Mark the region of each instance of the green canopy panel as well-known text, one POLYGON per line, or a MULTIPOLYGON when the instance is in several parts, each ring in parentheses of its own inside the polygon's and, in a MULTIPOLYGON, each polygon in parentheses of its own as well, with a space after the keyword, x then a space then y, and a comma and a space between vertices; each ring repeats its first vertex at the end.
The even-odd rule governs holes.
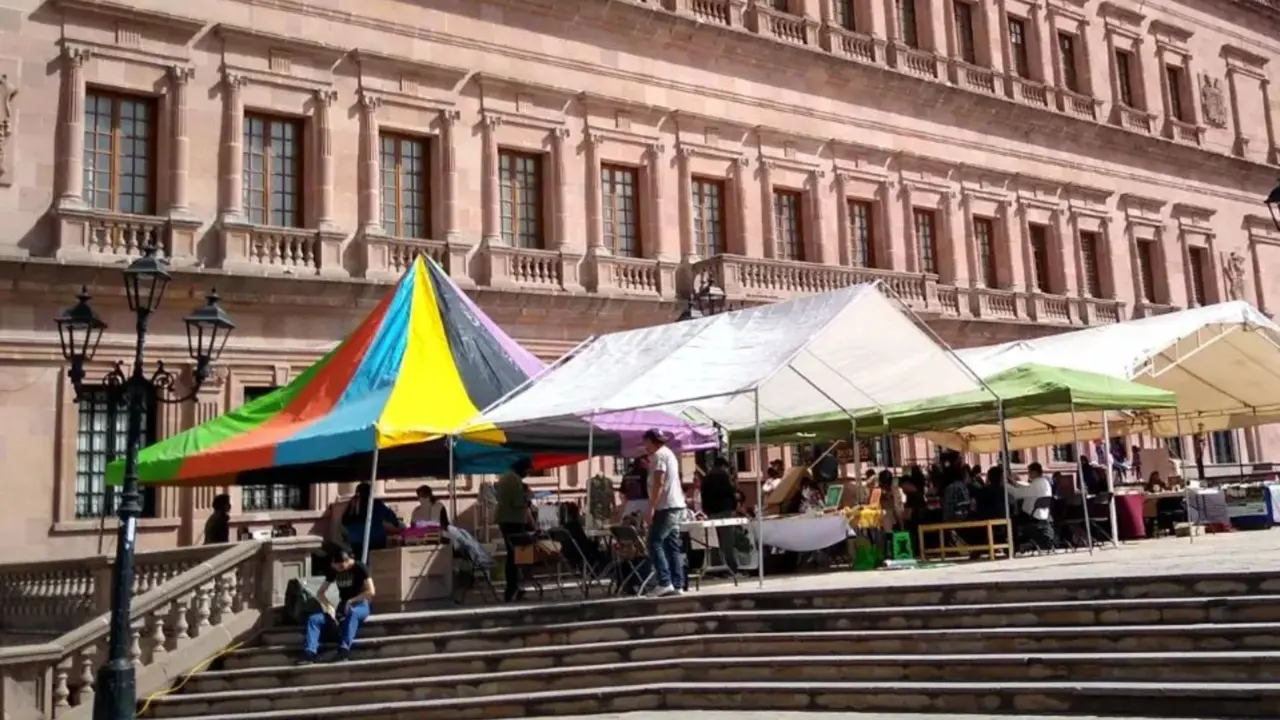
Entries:
MULTIPOLYGON (((891 406, 878 410, 851 410, 856 419, 858 435, 881 435, 887 433, 924 434, 936 443, 959 450, 991 451, 1000 447, 999 417, 1002 402, 1011 449, 1068 443, 1073 441, 1073 408, 1076 432, 1081 439, 1101 436, 1102 412, 1110 412, 1108 419, 1112 435, 1125 433, 1127 428, 1145 428, 1146 416, 1140 411, 1176 407, 1177 397, 1168 391, 1095 373, 1028 363, 985 378, 987 388, 891 406)), ((769 444, 848 439, 853 423, 845 413, 825 414, 769 423, 761 427, 761 441, 769 444)), ((748 444, 754 440, 754 431, 741 431, 730 439, 736 444, 748 444)))

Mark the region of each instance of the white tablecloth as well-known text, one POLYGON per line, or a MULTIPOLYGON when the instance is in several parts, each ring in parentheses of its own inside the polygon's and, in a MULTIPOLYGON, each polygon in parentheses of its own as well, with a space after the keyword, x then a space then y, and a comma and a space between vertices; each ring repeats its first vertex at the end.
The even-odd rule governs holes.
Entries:
MULTIPOLYGON (((844 542, 850 533, 848 520, 840 515, 767 519, 762 523, 763 544, 783 550, 797 552, 813 552, 844 542)), ((757 526, 753 522, 750 526, 754 537, 757 526)))

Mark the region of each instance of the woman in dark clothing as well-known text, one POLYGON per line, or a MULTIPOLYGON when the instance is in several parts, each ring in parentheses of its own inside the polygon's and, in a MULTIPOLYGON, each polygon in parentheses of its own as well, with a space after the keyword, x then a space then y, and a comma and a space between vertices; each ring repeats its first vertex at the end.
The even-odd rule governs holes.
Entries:
POLYGON ((207 521, 204 530, 204 541, 205 545, 226 543, 230 542, 230 530, 229 525, 231 505, 230 496, 226 494, 220 494, 214 498, 212 506, 213 512, 207 521))
MULTIPOLYGON (((355 493, 342 514, 341 522, 354 557, 363 558, 363 542, 365 534, 366 512, 372 492, 371 484, 365 482, 358 485, 355 493)), ((382 500, 374 498, 372 502, 372 518, 369 528, 369 550, 378 550, 387 548, 387 540, 390 535, 398 534, 403 528, 400 518, 382 500)))

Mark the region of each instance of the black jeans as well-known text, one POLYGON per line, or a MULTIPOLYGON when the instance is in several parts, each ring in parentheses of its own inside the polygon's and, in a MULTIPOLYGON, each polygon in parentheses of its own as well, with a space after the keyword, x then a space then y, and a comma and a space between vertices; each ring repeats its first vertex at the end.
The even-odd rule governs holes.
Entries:
POLYGON ((515 554, 515 546, 512 539, 515 536, 525 535, 529 532, 527 526, 522 523, 500 523, 499 528, 503 538, 506 554, 504 568, 505 583, 504 600, 509 602, 515 599, 519 594, 519 580, 515 554))

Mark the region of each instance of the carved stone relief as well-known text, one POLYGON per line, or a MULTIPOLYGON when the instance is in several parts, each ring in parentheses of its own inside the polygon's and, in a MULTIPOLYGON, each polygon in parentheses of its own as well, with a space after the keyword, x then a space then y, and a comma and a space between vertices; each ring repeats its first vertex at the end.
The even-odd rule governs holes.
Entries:
POLYGON ((1227 256, 1223 266, 1223 270, 1228 300, 1245 300, 1245 289, 1246 257, 1237 251, 1232 251, 1227 256))
POLYGON ((6 185, 10 184, 9 173, 10 160, 9 143, 14 130, 15 119, 14 108, 14 101, 18 93, 17 85, 10 81, 8 75, 0 75, 0 184, 6 185))
POLYGON ((1225 128, 1228 122, 1226 99, 1219 80, 1202 74, 1200 91, 1204 117, 1207 124, 1216 128, 1225 128))

